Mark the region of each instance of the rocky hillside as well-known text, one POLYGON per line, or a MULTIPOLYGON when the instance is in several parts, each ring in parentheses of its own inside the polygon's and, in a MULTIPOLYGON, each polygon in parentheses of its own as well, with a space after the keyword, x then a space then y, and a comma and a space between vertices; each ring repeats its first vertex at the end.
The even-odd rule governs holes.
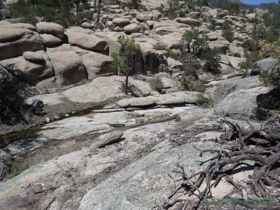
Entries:
MULTIPOLYGON (((12 112, 18 109, 13 115, 1 115, 15 117, 21 113, 20 123, 10 120, 9 125, 1 124, 0 149, 0 200, 2 209, 78 209, 82 210, 187 209, 216 209, 215 202, 234 201, 221 204, 221 209, 240 208, 252 209, 269 207, 279 209, 279 163, 280 156, 279 143, 280 139, 279 86, 273 87, 266 76, 273 72, 277 79, 280 68, 276 58, 272 57, 279 49, 277 45, 261 42, 255 46, 256 26, 265 26, 255 12, 242 16, 231 16, 227 10, 202 7, 191 10, 185 2, 179 1, 179 10, 149 9, 157 4, 151 0, 145 1, 146 9, 130 9, 122 5, 105 5, 100 15, 100 23, 94 23, 98 14, 93 13, 91 18, 83 19, 80 26, 64 27, 58 23, 39 22, 35 25, 24 23, 12 23, 8 20, 0 21, 0 72, 1 110, 12 112), (129 72, 128 95, 124 94, 125 75, 111 66, 113 52, 120 54, 122 47, 118 40, 118 36, 134 37, 137 51, 133 58, 134 68, 129 72), (21 126, 28 129, 25 136, 10 132, 21 126), (188 50, 187 43, 181 44, 182 37, 192 34, 189 44, 192 49, 188 50), (194 49, 201 49, 198 41, 210 55, 202 56, 194 49), (4 103, 8 100, 14 102, 15 97, 20 97, 20 104, 12 109, 13 103, 4 103), (269 85, 264 85, 260 78, 269 85), (247 204, 248 200, 256 202, 247 204), (16 136, 15 142, 10 139, 16 136)), ((94 10, 93 1, 89 10, 94 10)))

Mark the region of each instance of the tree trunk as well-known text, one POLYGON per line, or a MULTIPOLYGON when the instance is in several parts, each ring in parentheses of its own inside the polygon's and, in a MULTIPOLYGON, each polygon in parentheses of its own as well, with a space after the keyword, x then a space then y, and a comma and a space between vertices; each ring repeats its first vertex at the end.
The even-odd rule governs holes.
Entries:
POLYGON ((96 10, 96 0, 94 0, 94 10, 96 10))
POLYGON ((127 95, 128 79, 129 73, 130 72, 126 71, 126 75, 125 88, 125 94, 127 95))
POLYGON ((78 9, 79 3, 75 3, 76 9, 76 15, 78 15, 78 9))
POLYGON ((96 23, 98 23, 100 19, 100 15, 101 5, 101 0, 99 0, 98 10, 98 14, 97 18, 96 23))

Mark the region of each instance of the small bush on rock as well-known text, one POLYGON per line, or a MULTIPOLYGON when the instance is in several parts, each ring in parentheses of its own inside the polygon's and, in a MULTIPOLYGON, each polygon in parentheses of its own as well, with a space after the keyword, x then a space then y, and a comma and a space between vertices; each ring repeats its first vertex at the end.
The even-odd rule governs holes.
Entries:
POLYGON ((150 83, 151 88, 159 92, 161 92, 161 91, 163 88, 162 82, 161 82, 160 78, 153 78, 149 80, 149 85, 150 83))
POLYGON ((211 98, 207 98, 202 95, 204 94, 198 94, 196 101, 196 105, 198 106, 207 107, 211 107, 213 104, 214 100, 211 98))
POLYGON ((230 25, 228 20, 226 20, 221 27, 222 31, 222 36, 228 40, 230 42, 232 42, 234 39, 234 34, 233 30, 230 25))
POLYGON ((202 67, 204 71, 211 73, 215 75, 220 74, 221 72, 220 67, 221 67, 219 63, 221 59, 219 53, 221 53, 219 49, 217 48, 215 48, 211 49, 210 47, 206 47, 201 53, 199 57, 203 60, 207 61, 206 62, 203 67, 202 67))

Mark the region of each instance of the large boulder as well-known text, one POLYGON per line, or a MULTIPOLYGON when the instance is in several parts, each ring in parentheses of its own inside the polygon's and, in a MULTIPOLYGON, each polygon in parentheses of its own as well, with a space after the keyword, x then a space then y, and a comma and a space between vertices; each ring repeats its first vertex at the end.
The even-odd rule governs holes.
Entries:
POLYGON ((82 25, 83 28, 88 29, 92 29, 94 26, 91 24, 87 22, 83 22, 82 25))
POLYGON ((256 20, 256 13, 249 13, 251 14, 247 14, 246 17, 250 23, 251 22, 252 22, 256 20))
POLYGON ((130 20, 125 18, 116 18, 112 20, 113 24, 117 25, 118 26, 122 26, 130 24, 130 20))
POLYGON ((41 38, 40 38, 38 33, 24 28, 5 28, 4 30, 0 30, 0 60, 21 56, 25 51, 32 51, 43 50, 44 48, 41 38))
POLYGON ((258 76, 253 77, 241 78, 234 78, 225 80, 227 81, 222 82, 216 87, 207 90, 206 93, 210 95, 214 100, 215 112, 218 114, 222 114, 225 116, 229 116, 233 118, 243 116, 251 117, 255 117, 255 111, 258 109, 257 98, 260 94, 268 93, 269 89, 268 87, 263 87, 259 80, 258 76))
POLYGON ((58 37, 58 38, 63 39, 64 37, 64 30, 63 26, 60 25, 55 23, 44 22, 40 22, 36 24, 36 28, 39 33, 44 33, 51 34, 58 37))
POLYGON ((141 31, 141 27, 140 29, 139 25, 133 23, 131 24, 130 24, 126 26, 123 28, 125 32, 130 33, 136 33, 141 31))
POLYGON ((119 14, 111 14, 108 16, 108 20, 112 21, 112 20, 117 18, 121 18, 123 17, 119 14))
POLYGON ((212 37, 212 40, 210 37, 211 42, 209 44, 210 47, 213 48, 215 47, 219 49, 223 52, 226 52, 228 50, 230 43, 229 41, 220 35, 216 32, 212 32, 207 34, 208 36, 212 37), (213 38, 214 36, 215 38, 214 40, 213 38))
POLYGON ((265 73, 269 73, 273 70, 278 70, 280 69, 280 65, 278 64, 278 60, 273 58, 268 58, 257 61, 252 66, 251 76, 252 75, 257 75, 261 74, 261 75, 265 73))
POLYGON ((51 54, 50 53, 50 58, 54 68, 56 79, 57 84, 59 87, 77 83, 78 82, 84 79, 87 79, 87 74, 82 60, 78 54, 73 51, 59 51, 51 54))
POLYGON ((69 31, 64 34, 66 34, 68 38, 68 42, 72 45, 81 47, 82 48, 87 50, 103 52, 108 50, 107 43, 106 41, 97 37, 93 35, 85 34, 84 33, 74 32, 69 31))
POLYGON ((27 51, 23 53, 23 57, 28 61, 33 62, 41 62, 45 60, 45 61, 48 60, 49 60, 49 59, 46 53, 44 52, 46 51, 39 51, 35 52, 29 51, 27 51))
POLYGON ((157 10, 153 10, 152 9, 151 14, 153 18, 154 19, 163 17, 162 16, 162 14, 157 10))
POLYGON ((9 23, 7 24, 1 24, 1 28, 19 28, 28 29, 36 32, 36 27, 34 25, 26 23, 15 23, 11 24, 9 23))
POLYGON ((239 63, 241 63, 246 61, 246 58, 240 58, 236 57, 228 56, 229 58, 229 62, 232 67, 236 69, 240 69, 239 65, 238 67, 239 63))
POLYGON ((89 80, 94 79, 97 75, 108 74, 115 74, 115 70, 109 67, 112 62, 112 58, 109 56, 102 54, 94 52, 81 49, 77 47, 72 47, 75 52, 80 55, 83 61, 83 62, 88 74, 88 78, 89 80))
POLYGON ((151 20, 152 19, 152 15, 149 13, 138 13, 136 17, 136 19, 140 21, 144 21, 151 20))
POLYGON ((149 96, 152 91, 152 90, 148 82, 143 81, 131 78, 129 78, 129 81, 128 86, 131 91, 132 92, 134 96, 140 97, 149 96))
POLYGON ((168 66, 170 66, 172 68, 179 68, 183 66, 183 64, 181 62, 170 57, 168 57, 167 60, 168 66))
POLYGON ((200 26, 201 24, 202 23, 198 20, 191 18, 177 18, 176 21, 180 23, 182 23, 193 26, 200 26))
POLYGON ((40 34, 40 36, 45 46, 48 47, 54 46, 58 44, 62 43, 62 40, 59 38, 53 35, 49 34, 40 34))
POLYGON ((4 67, 10 72, 14 75, 23 80, 30 82, 37 81, 53 76, 54 74, 53 68, 48 56, 47 55, 44 51, 40 51, 38 52, 26 53, 25 56, 29 59, 27 60, 23 57, 12 58, 0 61, 0 64, 4 67), (32 54, 34 55, 29 55, 32 54))
POLYGON ((118 76, 113 76, 109 77, 100 77, 96 78, 90 83, 89 83, 72 88, 69 89, 61 93, 70 100, 74 102, 85 103, 92 102, 96 103, 100 103, 114 99, 119 98, 125 97, 125 95, 123 89, 123 78, 118 76))

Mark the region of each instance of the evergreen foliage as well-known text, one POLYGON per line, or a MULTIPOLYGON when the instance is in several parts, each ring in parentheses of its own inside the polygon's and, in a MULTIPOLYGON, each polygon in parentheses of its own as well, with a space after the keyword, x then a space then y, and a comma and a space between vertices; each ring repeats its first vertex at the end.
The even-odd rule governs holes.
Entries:
MULTIPOLYGON (((194 28, 194 26, 192 26, 191 31, 188 31, 188 30, 183 34, 181 39, 180 42, 185 48, 186 46, 187 53, 192 53, 193 55, 197 55, 206 45, 208 40, 209 40, 208 36, 203 34, 202 37, 199 37, 199 30, 194 28)), ((185 49, 182 50, 185 51, 185 49)))
POLYGON ((123 36, 119 36, 117 42, 121 44, 121 49, 119 53, 113 52, 111 55, 113 61, 110 66, 111 68, 116 69, 117 69, 119 73, 125 73, 126 77, 125 88, 125 94, 127 94, 128 79, 129 73, 134 67, 134 56, 136 55, 137 51, 137 49, 135 45, 135 41, 134 37, 130 38, 123 36))
POLYGON ((221 67, 219 63, 221 59, 220 55, 218 55, 222 52, 217 48, 210 49, 212 48, 208 47, 209 46, 205 47, 203 51, 201 51, 199 58, 205 61, 206 62, 203 67, 203 70, 210 73, 215 74, 213 75, 220 74, 221 72, 220 67, 221 67))
POLYGON ((228 10, 229 14, 232 15, 238 15, 240 11, 240 5, 237 3, 223 4, 222 2, 218 2, 217 5, 217 7, 225 10, 228 10))
POLYGON ((83 12, 83 8, 88 8, 88 0, 19 0, 11 6, 12 18, 20 18, 18 22, 27 22, 32 24, 36 24, 36 17, 38 17, 44 21, 51 22, 56 22, 66 27, 70 25, 76 25, 81 22, 74 20, 78 18, 83 19, 85 16, 83 12), (75 8, 75 13, 71 10, 75 8))
POLYGON ((226 20, 221 27, 222 31, 222 36, 228 40, 230 42, 232 42, 234 39, 234 34, 233 30, 230 25, 228 20, 226 20))

